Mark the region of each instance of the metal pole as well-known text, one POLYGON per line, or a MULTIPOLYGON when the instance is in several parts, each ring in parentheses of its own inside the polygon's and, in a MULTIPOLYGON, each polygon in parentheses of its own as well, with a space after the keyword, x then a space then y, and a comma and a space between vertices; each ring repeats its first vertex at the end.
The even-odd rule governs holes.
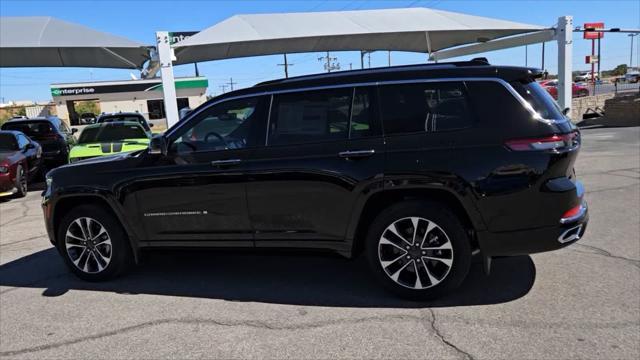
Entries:
POLYGON ((597 40, 597 57, 598 61, 597 69, 597 73, 599 80, 601 77, 601 42, 600 33, 599 36, 597 40))
POLYGON ((631 41, 631 46, 630 57, 629 68, 632 68, 633 66, 633 46, 634 34, 629 34, 628 36, 630 37, 631 41))
POLYGON ((545 69, 545 44, 543 41, 542 46, 542 62, 541 67, 544 71, 545 69))
POLYGON ((569 109, 568 114, 571 114, 572 100, 572 37, 573 31, 572 16, 563 16, 558 19, 557 33, 556 37, 558 49, 558 103, 562 109, 569 109))
POLYGON ((388 65, 390 68, 391 64, 391 51, 388 51, 388 65))
POLYGON ((525 45, 525 67, 528 67, 528 45, 525 45))
POLYGON ((364 51, 362 50, 360 51, 361 59, 361 69, 364 69, 364 51))
POLYGON ((169 32, 165 31, 158 31, 156 35, 157 48, 160 65, 161 76, 163 91, 164 105, 168 129, 179 121, 177 103, 177 97, 172 64, 173 58, 173 52, 170 45, 169 32))
POLYGON ((199 73, 198 64, 196 63, 194 63, 195 71, 195 76, 198 77, 199 77, 199 73))

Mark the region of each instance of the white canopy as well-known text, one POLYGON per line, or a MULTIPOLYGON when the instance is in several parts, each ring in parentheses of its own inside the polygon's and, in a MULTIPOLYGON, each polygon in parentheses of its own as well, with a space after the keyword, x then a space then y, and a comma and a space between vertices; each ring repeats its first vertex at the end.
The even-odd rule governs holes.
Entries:
POLYGON ((541 30, 544 27, 539 26, 426 8, 392 9, 352 11, 238 15, 229 18, 175 45, 177 59, 176 63, 180 64, 211 60, 261 55, 304 52, 353 50, 389 50, 431 53, 443 49, 465 44, 484 42, 498 38, 541 30))
POLYGON ((50 17, 1 17, 0 22, 0 67, 96 67, 119 68, 142 68, 143 63, 148 59, 148 51, 144 45, 121 37, 112 35, 50 17))

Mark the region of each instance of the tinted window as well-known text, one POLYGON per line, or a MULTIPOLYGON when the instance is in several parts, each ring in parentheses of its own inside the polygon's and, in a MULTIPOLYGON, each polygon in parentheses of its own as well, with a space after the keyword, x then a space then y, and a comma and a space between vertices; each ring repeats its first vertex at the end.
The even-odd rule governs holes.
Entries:
POLYGON ((252 122, 259 121, 257 111, 259 101, 257 97, 226 102, 213 106, 181 129, 179 137, 173 144, 173 149, 178 152, 209 151, 246 148, 249 144, 250 126, 252 122))
POLYGON ((129 115, 125 114, 123 115, 115 115, 103 116, 99 118, 99 123, 118 122, 136 122, 143 126, 148 132, 150 129, 144 117, 140 115, 129 115))
POLYGON ((440 82, 436 83, 424 83, 380 86, 381 110, 385 132, 387 134, 409 133, 435 131, 444 131, 469 127, 472 123, 472 117, 470 108, 468 104, 465 86, 463 82, 440 82))
POLYGON ((127 139, 134 139, 147 138, 147 135, 140 125, 136 124, 113 123, 109 124, 105 124, 98 127, 90 127, 83 130, 77 143, 85 143, 108 142, 117 141, 127 139))
POLYGON ((532 82, 524 83, 516 82, 511 84, 516 90, 532 107, 543 119, 556 120, 561 120, 565 118, 562 111, 557 103, 546 90, 535 81, 530 81, 532 82))
POLYGON ((373 111, 371 104, 370 92, 368 88, 356 88, 353 103, 350 130, 350 137, 352 139, 371 136, 375 134, 374 132, 372 119, 373 111))
POLYGON ((14 135, 13 135, 9 133, 3 133, 5 134, 0 134, 0 151, 13 151, 18 150, 18 145, 14 135))
POLYGON ((38 121, 28 122, 21 121, 17 122, 8 122, 3 125, 1 129, 8 130, 14 130, 22 132, 30 137, 37 137, 43 135, 51 134, 54 130, 50 122, 46 121, 38 121))
POLYGON ((333 140, 347 139, 348 133, 348 128, 352 89, 344 88, 318 91, 314 91, 276 95, 274 97, 269 127, 269 145, 297 144, 333 140))

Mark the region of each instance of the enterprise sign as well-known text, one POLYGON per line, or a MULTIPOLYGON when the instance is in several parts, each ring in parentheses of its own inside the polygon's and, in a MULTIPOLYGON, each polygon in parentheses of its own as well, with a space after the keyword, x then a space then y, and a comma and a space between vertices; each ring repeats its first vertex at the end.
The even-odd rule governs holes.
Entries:
MULTIPOLYGON (((156 81, 137 82, 133 81, 127 83, 115 84, 107 84, 103 85, 97 84, 90 86, 74 86, 56 87, 53 84, 50 90, 53 97, 64 96, 89 95, 98 94, 133 92, 162 91, 161 79, 156 81)), ((176 79, 175 85, 176 89, 191 88, 208 88, 208 80, 205 78, 194 78, 192 79, 176 79)))

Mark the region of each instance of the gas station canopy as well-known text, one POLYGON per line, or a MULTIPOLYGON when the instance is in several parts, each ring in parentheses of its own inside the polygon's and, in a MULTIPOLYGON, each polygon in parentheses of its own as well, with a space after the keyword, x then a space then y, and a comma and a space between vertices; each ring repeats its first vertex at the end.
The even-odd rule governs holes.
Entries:
POLYGON ((0 23, 0 67, 96 67, 140 69, 148 58, 149 52, 145 45, 117 36, 97 31, 84 26, 70 23, 51 17, 2 17, 0 23))
POLYGON ((388 50, 430 53, 460 45, 486 42, 495 39, 520 34, 535 32, 545 29, 540 26, 425 8, 394 9, 324 12, 239 15, 233 16, 174 45, 177 60, 173 64, 181 64, 212 60, 262 55, 323 51, 374 50, 388 50))

